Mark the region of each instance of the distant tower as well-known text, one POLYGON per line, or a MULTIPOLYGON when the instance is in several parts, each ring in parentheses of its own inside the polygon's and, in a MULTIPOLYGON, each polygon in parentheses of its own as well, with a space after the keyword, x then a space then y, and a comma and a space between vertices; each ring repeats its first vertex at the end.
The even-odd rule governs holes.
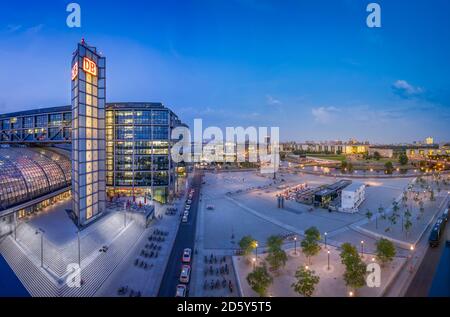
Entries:
POLYGON ((429 145, 433 145, 434 144, 434 140, 433 137, 427 137, 425 140, 425 144, 429 145))
POLYGON ((72 190, 73 210, 78 218, 78 226, 85 226, 105 211, 105 98, 106 94, 105 62, 105 58, 99 55, 95 47, 88 46, 83 39, 78 45, 72 60, 72 129, 72 190))

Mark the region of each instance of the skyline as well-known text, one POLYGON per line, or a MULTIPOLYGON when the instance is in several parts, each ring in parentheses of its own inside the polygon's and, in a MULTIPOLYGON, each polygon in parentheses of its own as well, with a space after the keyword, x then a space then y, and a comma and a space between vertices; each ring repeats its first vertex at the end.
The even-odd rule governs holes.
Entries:
POLYGON ((450 140, 448 125, 450 117, 450 94, 448 88, 450 65, 450 44, 447 40, 450 24, 445 13, 449 11, 450 4, 442 0, 436 2, 433 8, 426 7, 426 1, 376 1, 382 5, 382 29, 370 29, 365 26, 367 1, 337 1, 330 3, 323 1, 284 1, 282 5, 273 1, 234 0, 230 1, 200 1, 151 3, 135 1, 136 5, 125 9, 114 3, 78 1, 82 10, 82 29, 71 29, 66 26, 65 1, 56 4, 49 2, 31 3, 22 9, 20 4, 8 4, 8 10, 1 10, 0 39, 0 66, 4 71, 0 73, 0 112, 5 113, 43 107, 61 106, 70 104, 70 56, 81 38, 98 47, 107 58, 108 72, 107 102, 132 101, 147 101, 162 102, 176 112, 191 127, 193 118, 201 118, 209 126, 279 126, 281 141, 327 140, 356 138, 376 143, 397 143, 417 141, 432 135, 438 143, 450 140))

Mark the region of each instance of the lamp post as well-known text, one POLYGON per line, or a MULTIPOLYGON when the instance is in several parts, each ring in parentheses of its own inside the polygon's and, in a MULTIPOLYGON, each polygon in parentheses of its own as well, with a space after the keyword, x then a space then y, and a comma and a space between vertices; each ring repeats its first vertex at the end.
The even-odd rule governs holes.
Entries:
POLYGON ((252 260, 253 264, 253 268, 255 271, 256 265, 256 258, 253 258, 252 260))
POLYGON ((330 250, 327 251, 327 256, 328 258, 327 257, 328 263, 327 270, 330 270, 330 250))
POLYGON ((258 243, 256 240, 255 245, 255 256, 257 262, 258 256, 258 243))
POLYGON ((80 232, 78 229, 77 233, 78 247, 78 262, 80 269, 81 267, 81 245, 80 236, 80 232))
POLYGON ((327 248, 327 232, 324 233, 325 243, 325 248, 327 248))
POLYGON ((297 237, 295 235, 294 240, 295 249, 294 254, 297 255, 297 246, 296 245, 297 241, 297 237))
POLYGON ((410 273, 413 273, 413 267, 414 255, 415 247, 416 246, 412 245, 410 247, 411 254, 411 258, 410 273))
POLYGON ((15 211, 14 216, 14 240, 17 240, 17 214, 15 211))
POLYGON ((364 242, 365 241, 361 240, 361 257, 364 257, 364 242))
POLYGON ((45 261, 43 259, 44 255, 44 249, 43 251, 44 243, 44 239, 43 241, 45 231, 43 229, 39 228, 40 229, 36 230, 36 235, 40 234, 41 238, 41 268, 45 267, 44 266, 43 262, 45 261))

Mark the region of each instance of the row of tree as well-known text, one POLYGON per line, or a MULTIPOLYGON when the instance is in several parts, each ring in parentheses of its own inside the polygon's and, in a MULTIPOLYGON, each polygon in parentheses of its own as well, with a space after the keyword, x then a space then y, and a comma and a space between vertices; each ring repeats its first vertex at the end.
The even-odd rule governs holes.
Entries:
MULTIPOLYGON (((248 274, 247 281, 251 288, 261 296, 266 296, 267 289, 273 282, 273 278, 270 272, 276 271, 285 266, 288 259, 284 250, 282 249, 283 239, 278 236, 270 236, 267 241, 267 265, 264 261, 261 265, 256 265, 251 273, 248 274)), ((340 248, 340 254, 341 262, 345 267, 345 272, 343 277, 347 287, 355 290, 364 287, 367 273, 366 265, 363 261, 356 247, 349 243, 344 243, 340 248)), ((295 274, 296 281, 291 286, 297 293, 303 296, 309 297, 313 295, 317 284, 320 282, 320 277, 306 265, 301 265, 297 270, 295 274)), ((301 249, 307 260, 310 266, 313 258, 322 250, 320 243, 321 238, 319 230, 315 227, 311 227, 305 231, 305 236, 301 243, 301 249)), ((383 238, 376 242, 376 257, 382 266, 392 261, 396 254, 396 249, 392 242, 383 238)), ((251 255, 258 243, 250 236, 244 236, 239 243, 244 255, 251 255)))

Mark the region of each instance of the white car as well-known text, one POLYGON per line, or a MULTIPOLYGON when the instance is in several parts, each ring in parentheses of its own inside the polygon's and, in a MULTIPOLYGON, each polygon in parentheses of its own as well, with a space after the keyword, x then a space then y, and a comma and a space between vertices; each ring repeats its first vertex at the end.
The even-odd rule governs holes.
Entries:
POLYGON ((183 265, 182 268, 180 276, 180 279, 179 279, 181 283, 188 284, 190 279, 190 273, 191 269, 190 265, 183 265))
POLYGON ((178 284, 176 288, 176 292, 175 297, 186 297, 186 285, 182 284, 178 284))
POLYGON ((183 214, 183 216, 187 216, 186 217, 189 215, 189 211, 187 210, 185 210, 183 214))
POLYGON ((192 250, 189 248, 185 248, 187 249, 184 249, 182 258, 182 262, 186 263, 190 263, 191 259, 192 250))
POLYGON ((187 204, 185 207, 185 210, 190 210, 191 206, 192 205, 187 204))
POLYGON ((185 214, 182 218, 182 222, 185 223, 189 222, 188 221, 188 218, 185 214))
POLYGON ((192 200, 188 199, 190 200, 187 200, 186 204, 191 205, 192 204, 192 200))

